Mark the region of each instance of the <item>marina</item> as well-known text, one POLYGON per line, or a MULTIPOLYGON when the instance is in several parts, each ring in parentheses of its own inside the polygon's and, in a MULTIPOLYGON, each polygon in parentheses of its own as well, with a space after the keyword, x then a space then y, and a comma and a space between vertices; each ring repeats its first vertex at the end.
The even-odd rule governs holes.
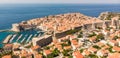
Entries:
POLYGON ((0 32, 0 34, 4 34, 4 35, 0 37, 4 39, 3 40, 1 40, 0 44, 1 42, 0 48, 1 47, 5 45, 1 43, 13 43, 16 42, 21 43, 25 43, 23 42, 27 43, 32 40, 33 37, 37 37, 42 35, 41 34, 45 33, 38 30, 26 30, 28 31, 17 32, 19 33, 6 31, 4 32, 0 32), (38 32, 39 32, 39 33, 38 34, 38 32))

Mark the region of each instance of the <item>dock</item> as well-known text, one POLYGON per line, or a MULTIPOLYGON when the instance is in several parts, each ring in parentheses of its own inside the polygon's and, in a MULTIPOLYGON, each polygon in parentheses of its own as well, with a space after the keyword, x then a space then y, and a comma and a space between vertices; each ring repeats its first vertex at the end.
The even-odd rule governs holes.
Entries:
POLYGON ((24 35, 26 36, 22 39, 21 43, 23 43, 23 42, 26 38, 28 35, 24 35))
POLYGON ((41 32, 38 36, 39 38, 41 36, 41 32))
POLYGON ((28 38, 26 42, 27 44, 29 41, 33 35, 31 34, 28 38))
POLYGON ((35 34, 34 37, 37 37, 37 34, 35 34))
POLYGON ((9 43, 10 38, 11 40, 12 35, 8 35, 3 42, 4 43, 9 43))
POLYGON ((25 37, 24 37, 21 42, 22 43, 25 39, 25 37))
POLYGON ((13 35, 9 42, 12 43, 13 39, 18 35, 15 35, 17 34, 13 35))
POLYGON ((11 31, 8 29, 3 29, 5 30, 0 30, 0 32, 11 31))
POLYGON ((16 41, 17 43, 18 41, 23 35, 24 34, 22 34, 21 34, 16 41))

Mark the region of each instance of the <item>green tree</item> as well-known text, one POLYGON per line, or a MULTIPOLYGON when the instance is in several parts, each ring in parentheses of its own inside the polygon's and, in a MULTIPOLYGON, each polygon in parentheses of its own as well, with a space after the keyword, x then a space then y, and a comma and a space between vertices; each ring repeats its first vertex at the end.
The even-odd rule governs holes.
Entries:
POLYGON ((104 35, 102 34, 100 34, 96 36, 96 40, 97 42, 103 39, 104 39, 104 35))
POLYGON ((94 54, 90 54, 85 58, 98 58, 98 56, 94 54))
POLYGON ((52 51, 53 56, 55 57, 59 55, 60 51, 56 48, 52 51))

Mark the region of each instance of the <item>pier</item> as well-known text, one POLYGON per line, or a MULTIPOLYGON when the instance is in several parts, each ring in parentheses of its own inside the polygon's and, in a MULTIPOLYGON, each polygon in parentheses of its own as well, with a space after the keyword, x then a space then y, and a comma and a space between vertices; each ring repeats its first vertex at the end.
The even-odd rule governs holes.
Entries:
POLYGON ((23 35, 24 34, 22 34, 21 34, 16 41, 17 43, 18 41, 23 35))
POLYGON ((35 34, 34 37, 37 37, 37 34, 35 34))
POLYGON ((12 36, 13 35, 8 35, 3 42, 4 43, 8 43, 12 36))
POLYGON ((17 34, 13 35, 9 42, 12 43, 13 39, 18 35, 15 35, 17 34))
POLYGON ((24 35, 26 36, 22 39, 21 43, 23 43, 23 42, 26 38, 28 35, 24 35))
POLYGON ((21 42, 22 44, 25 39, 25 36, 21 42))
POLYGON ((11 31, 8 29, 3 29, 5 30, 0 30, 0 32, 11 31))
POLYGON ((27 44, 29 41, 33 35, 31 34, 28 38, 26 42, 27 44))
POLYGON ((41 36, 41 32, 38 36, 39 38, 41 36))

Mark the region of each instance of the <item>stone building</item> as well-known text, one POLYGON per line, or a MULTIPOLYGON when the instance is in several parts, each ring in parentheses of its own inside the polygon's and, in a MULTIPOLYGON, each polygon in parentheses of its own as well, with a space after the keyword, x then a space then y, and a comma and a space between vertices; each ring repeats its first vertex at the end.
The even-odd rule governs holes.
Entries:
POLYGON ((51 43, 52 41, 52 36, 50 35, 44 35, 46 36, 36 37, 32 39, 33 46, 34 46, 38 45, 42 47, 47 45, 51 43))
POLYGON ((19 25, 20 24, 12 24, 12 29, 11 30, 16 32, 20 32, 19 25))

